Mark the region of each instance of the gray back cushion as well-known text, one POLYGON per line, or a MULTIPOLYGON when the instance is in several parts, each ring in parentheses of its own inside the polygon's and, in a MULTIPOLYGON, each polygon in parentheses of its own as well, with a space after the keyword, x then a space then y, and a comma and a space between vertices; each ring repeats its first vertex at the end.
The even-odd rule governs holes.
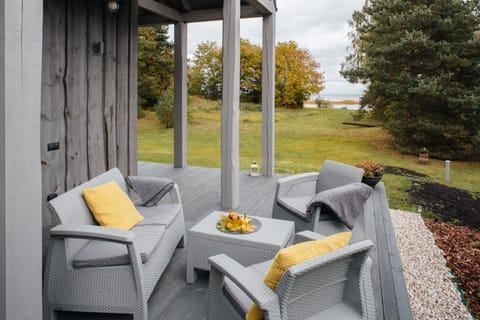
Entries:
POLYGON ((316 193, 329 189, 342 186, 350 183, 357 182, 361 182, 363 174, 363 169, 350 165, 330 160, 326 160, 323 165, 320 171, 318 179, 316 185, 316 193))
POLYGON ((82 193, 84 188, 89 188, 103 184, 114 180, 119 184, 123 191, 127 192, 126 184, 123 176, 119 169, 114 168, 68 191, 49 202, 49 206, 52 214, 57 215, 51 219, 57 224, 59 223, 66 224, 82 224, 93 225, 97 224, 89 210, 84 200, 82 193))

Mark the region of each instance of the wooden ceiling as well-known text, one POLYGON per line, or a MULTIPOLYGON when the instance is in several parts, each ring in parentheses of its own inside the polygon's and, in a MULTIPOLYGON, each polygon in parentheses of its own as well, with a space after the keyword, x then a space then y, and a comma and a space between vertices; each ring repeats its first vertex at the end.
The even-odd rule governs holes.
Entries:
MULTIPOLYGON (((180 21, 187 22, 195 22, 219 20, 223 19, 223 0, 139 0, 139 24, 143 25, 152 24, 170 24, 180 21)), ((241 18, 259 17, 271 14, 276 11, 276 0, 241 0, 241 18)))

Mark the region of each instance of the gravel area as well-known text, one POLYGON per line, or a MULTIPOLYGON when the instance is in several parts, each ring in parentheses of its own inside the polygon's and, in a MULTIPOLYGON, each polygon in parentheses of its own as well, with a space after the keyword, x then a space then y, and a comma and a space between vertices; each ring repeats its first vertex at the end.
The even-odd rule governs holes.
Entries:
POLYGON ((394 229, 403 265, 405 278, 410 299, 414 319, 460 319, 471 320, 472 317, 462 302, 460 295, 453 280, 442 253, 435 243, 433 235, 425 225, 420 215, 416 213, 397 210, 390 210, 394 229))

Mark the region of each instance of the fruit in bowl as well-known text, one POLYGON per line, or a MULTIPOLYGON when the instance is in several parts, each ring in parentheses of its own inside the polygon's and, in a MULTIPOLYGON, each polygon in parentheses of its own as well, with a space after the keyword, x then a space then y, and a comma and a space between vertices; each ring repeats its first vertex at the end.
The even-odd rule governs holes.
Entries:
POLYGON ((221 218, 218 223, 217 226, 219 230, 232 232, 249 233, 255 231, 256 226, 250 224, 252 218, 247 217, 245 213, 243 216, 234 211, 230 211, 227 215, 221 213, 221 218))

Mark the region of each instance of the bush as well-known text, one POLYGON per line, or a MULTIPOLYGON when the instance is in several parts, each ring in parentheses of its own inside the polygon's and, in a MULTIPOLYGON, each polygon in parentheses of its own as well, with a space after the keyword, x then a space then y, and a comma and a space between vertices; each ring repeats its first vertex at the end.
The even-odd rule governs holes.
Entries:
POLYGON ((258 112, 262 111, 262 107, 261 104, 248 102, 241 102, 239 107, 242 113, 243 112, 258 112))
POLYGON ((320 98, 315 100, 318 108, 331 108, 333 105, 327 100, 325 100, 320 98))
MULTIPOLYGON (((174 128, 174 90, 170 87, 165 89, 162 94, 158 98, 158 102, 154 108, 158 118, 165 128, 174 128)), ((193 123, 193 117, 187 106, 187 123, 193 123)), ((190 97, 187 97, 188 104, 191 104, 190 97)))
POLYGON ((163 93, 158 97, 158 101, 154 108, 158 118, 165 128, 173 128, 174 124, 174 90, 170 87, 161 92, 163 93))

